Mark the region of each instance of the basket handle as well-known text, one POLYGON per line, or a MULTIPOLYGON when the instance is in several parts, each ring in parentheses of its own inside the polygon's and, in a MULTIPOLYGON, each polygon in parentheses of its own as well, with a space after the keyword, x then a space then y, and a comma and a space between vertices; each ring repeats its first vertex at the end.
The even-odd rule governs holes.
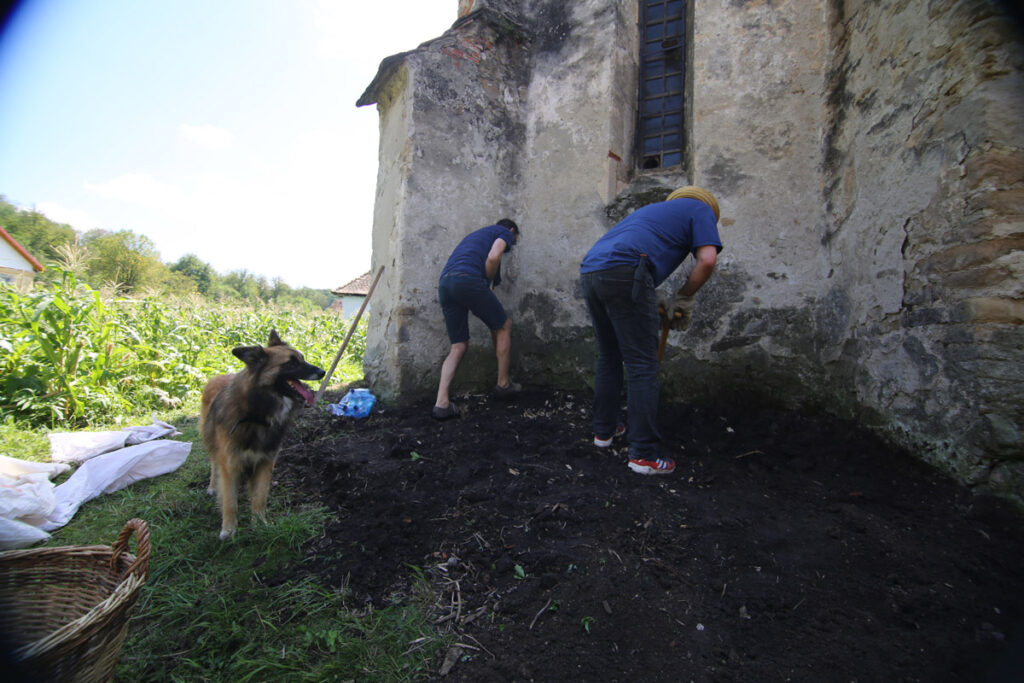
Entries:
POLYGON ((144 578, 148 578, 148 565, 150 553, 150 535, 147 523, 143 519, 133 518, 126 523, 112 547, 114 551, 110 561, 111 568, 116 569, 117 562, 121 554, 128 551, 129 540, 134 532, 138 532, 136 560, 126 570, 125 574, 139 573, 144 578))

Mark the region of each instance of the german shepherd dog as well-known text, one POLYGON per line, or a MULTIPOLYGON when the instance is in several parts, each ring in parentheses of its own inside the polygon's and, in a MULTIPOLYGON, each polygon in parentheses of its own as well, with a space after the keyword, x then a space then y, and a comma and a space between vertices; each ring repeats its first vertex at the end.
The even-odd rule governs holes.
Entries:
POLYGON ((281 340, 276 331, 271 330, 267 347, 257 345, 236 347, 231 352, 247 366, 241 372, 217 376, 209 380, 202 394, 201 423, 202 438, 211 462, 210 494, 219 493, 222 514, 221 539, 231 538, 237 529, 238 486, 242 475, 248 475, 248 487, 253 515, 264 521, 272 472, 286 431, 296 413, 304 403, 314 403, 314 395, 300 380, 321 380, 326 371, 305 361, 302 354, 281 340))

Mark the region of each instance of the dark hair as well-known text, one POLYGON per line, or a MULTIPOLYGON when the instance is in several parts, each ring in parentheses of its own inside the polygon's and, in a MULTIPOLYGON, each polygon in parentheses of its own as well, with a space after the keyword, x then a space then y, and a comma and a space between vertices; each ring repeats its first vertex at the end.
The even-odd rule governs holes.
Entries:
POLYGON ((507 218, 503 218, 497 222, 497 224, 510 230, 518 237, 520 233, 519 227, 517 225, 513 220, 507 218))

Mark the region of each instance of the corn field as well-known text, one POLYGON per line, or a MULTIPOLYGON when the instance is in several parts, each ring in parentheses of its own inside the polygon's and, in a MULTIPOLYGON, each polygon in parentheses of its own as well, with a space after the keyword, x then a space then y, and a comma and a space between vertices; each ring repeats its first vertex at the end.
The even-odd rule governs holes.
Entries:
MULTIPOLYGON (((198 298, 170 299, 153 296, 118 298, 79 284, 69 271, 59 282, 26 294, 0 284, 0 421, 12 420, 38 427, 72 427, 115 421, 121 416, 136 416, 175 408, 196 401, 206 380, 213 375, 240 370, 242 365, 229 351, 238 345, 265 344, 271 329, 276 329, 283 339, 303 352, 309 362, 328 368, 347 332, 349 323, 333 312, 306 313, 271 307, 227 307, 198 298)), ((335 372, 335 381, 361 369, 367 323, 364 317, 335 372)))

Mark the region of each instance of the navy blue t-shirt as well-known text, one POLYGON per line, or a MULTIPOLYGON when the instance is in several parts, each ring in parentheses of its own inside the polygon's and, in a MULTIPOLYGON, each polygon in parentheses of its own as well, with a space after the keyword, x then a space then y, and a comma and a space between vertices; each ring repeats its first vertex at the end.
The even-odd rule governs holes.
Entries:
POLYGON ((507 243, 506 253, 510 253, 515 243, 515 234, 509 229, 499 225, 492 225, 477 230, 466 236, 453 251, 441 273, 441 278, 453 272, 473 274, 486 278, 486 260, 495 240, 500 238, 507 243))
POLYGON ((659 285, 680 265, 687 255, 702 246, 714 245, 720 253, 722 247, 714 212, 707 204, 692 198, 680 198, 648 205, 635 211, 617 224, 596 242, 583 259, 580 269, 581 274, 596 272, 619 266, 637 266, 641 253, 648 256, 653 269, 655 286, 659 285))

